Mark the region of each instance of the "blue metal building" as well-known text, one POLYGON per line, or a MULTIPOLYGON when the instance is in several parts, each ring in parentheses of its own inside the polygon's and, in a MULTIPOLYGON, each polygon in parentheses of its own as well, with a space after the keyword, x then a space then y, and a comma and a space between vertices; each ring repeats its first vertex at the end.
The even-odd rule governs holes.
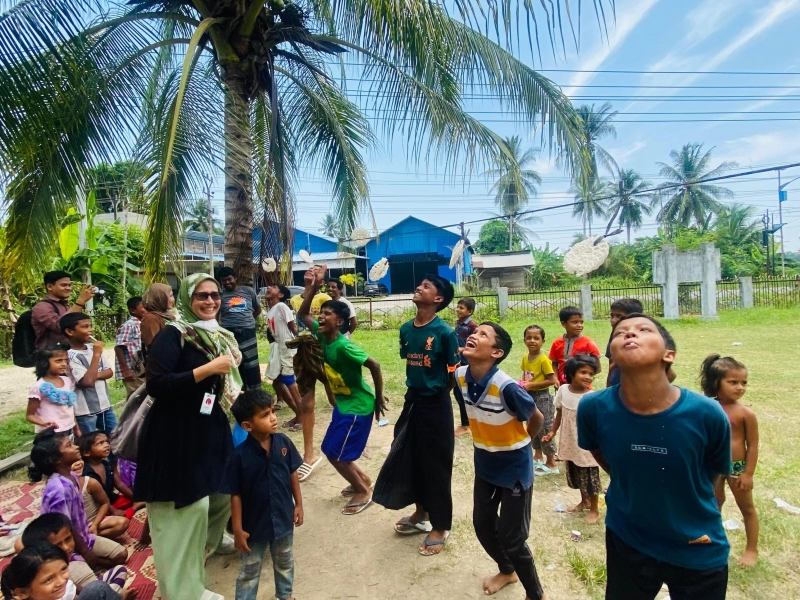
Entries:
MULTIPOLYGON (((370 241, 365 247, 368 265, 367 271, 382 258, 387 258, 389 262, 389 271, 386 276, 377 281, 386 285, 390 293, 411 293, 426 273, 435 273, 456 284, 456 269, 449 267, 452 250, 460 239, 460 235, 416 218, 409 216, 380 234, 378 238, 370 241)), ((464 274, 470 274, 472 270, 471 259, 472 250, 469 246, 464 254, 464 274)))

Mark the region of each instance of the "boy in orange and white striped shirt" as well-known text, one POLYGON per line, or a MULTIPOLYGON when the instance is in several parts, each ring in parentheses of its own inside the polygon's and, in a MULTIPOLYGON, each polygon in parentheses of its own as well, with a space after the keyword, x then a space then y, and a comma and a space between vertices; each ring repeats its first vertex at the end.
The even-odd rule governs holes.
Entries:
POLYGON ((483 322, 467 340, 463 353, 470 364, 457 368, 455 393, 464 400, 473 437, 475 468, 473 523, 479 542, 499 567, 499 573, 483 580, 485 594, 493 594, 509 583, 520 581, 529 600, 541 600, 544 596, 531 551, 526 542, 530 526, 532 489, 534 476, 531 439, 539 430, 544 419, 530 395, 511 377, 496 367, 511 352, 512 338, 501 326, 491 322, 483 322))

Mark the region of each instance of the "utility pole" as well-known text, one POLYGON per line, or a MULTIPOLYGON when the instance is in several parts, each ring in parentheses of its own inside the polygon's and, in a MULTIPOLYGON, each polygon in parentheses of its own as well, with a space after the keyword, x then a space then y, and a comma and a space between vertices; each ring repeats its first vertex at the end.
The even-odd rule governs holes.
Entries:
POLYGON ((213 220, 214 210, 212 204, 213 193, 211 190, 211 183, 213 182, 213 178, 209 174, 204 174, 203 177, 206 183, 205 191, 206 193, 208 216, 208 234, 209 256, 209 273, 213 278, 214 274, 214 255, 213 232, 213 220))
POLYGON ((781 171, 779 168, 778 173, 778 184, 779 206, 779 217, 780 239, 781 263, 781 271, 782 277, 786 277, 785 268, 784 239, 783 226, 784 225, 782 217, 782 205, 788 198, 788 192, 782 190, 793 182, 800 178, 799 176, 781 185, 781 171))
MULTIPOLYGON (((86 198, 86 192, 81 183, 76 185, 76 201, 78 213, 82 216, 78 226, 78 246, 81 251, 87 247, 88 213, 86 198)), ((91 269, 86 269, 83 274, 82 280, 85 285, 92 285, 91 269)), ((93 313, 93 297, 87 301, 85 308, 85 312, 90 315, 93 313)))

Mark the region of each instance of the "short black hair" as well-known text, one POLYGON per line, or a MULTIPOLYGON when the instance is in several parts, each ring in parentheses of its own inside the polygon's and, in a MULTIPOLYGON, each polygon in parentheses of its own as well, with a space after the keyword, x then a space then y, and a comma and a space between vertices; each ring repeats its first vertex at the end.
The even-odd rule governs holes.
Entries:
POLYGON ((327 284, 328 286, 332 283, 336 284, 338 290, 342 290, 345 288, 344 287, 340 279, 336 278, 332 278, 328 279, 327 284))
POLYGON ((226 277, 231 276, 236 277, 236 274, 233 268, 228 266, 224 266, 219 268, 217 272, 217 277, 219 281, 226 277))
POLYGON ((142 297, 136 296, 127 300, 126 305, 129 312, 133 312, 142 302, 142 297))
POLYGON ((64 354, 68 353, 69 347, 67 344, 61 343, 57 343, 38 350, 34 354, 34 371, 37 378, 42 378, 48 374, 50 366, 49 359, 57 354, 64 354))
POLYGON ((60 318, 59 323, 61 330, 64 335, 67 335, 67 329, 74 329, 79 322, 86 320, 91 321, 91 317, 85 313, 77 312, 69 312, 60 318))
POLYGON ((349 331, 350 317, 350 311, 348 306, 343 302, 336 300, 330 300, 323 303, 320 307, 320 309, 328 308, 333 311, 335 315, 343 321, 340 331, 342 333, 349 331))
POLYGON ((82 435, 78 438, 77 443, 82 457, 89 454, 96 440, 99 435, 108 435, 103 431, 96 430, 82 435))
POLYGON ((534 330, 539 331, 541 335, 542 341, 545 341, 546 337, 545 331, 541 326, 534 324, 535 325, 530 325, 526 327, 523 333, 523 339, 526 335, 529 330, 534 330))
POLYGON ((600 368, 599 360, 594 355, 588 354, 577 354, 566 361, 563 370, 567 383, 571 383, 573 377, 581 367, 587 366, 593 369, 594 373, 597 374, 600 368))
POLYGON ((5 568, 0 577, 0 590, 6 600, 10 600, 15 597, 14 593, 16 589, 27 588, 32 584, 44 564, 53 560, 61 560, 68 566, 68 557, 59 547, 48 543, 40 543, 23 549, 19 554, 15 556, 5 568))
POLYGON ((53 284, 62 279, 67 278, 71 279, 71 275, 67 272, 62 270, 55 270, 46 272, 43 277, 43 282, 45 286, 53 284))
POLYGON ((436 312, 439 312, 448 306, 452 302, 455 292, 452 283, 438 275, 434 274, 427 274, 423 277, 423 281, 426 280, 430 282, 436 287, 438 294, 443 297, 443 301, 436 307, 436 312))
POLYGON ((26 547, 39 543, 48 543, 48 536, 56 534, 64 528, 71 528, 72 524, 69 518, 61 513, 56 512, 52 513, 43 513, 28 524, 24 530, 22 536, 22 544, 26 547))
POLYGON ((497 323, 489 321, 485 321, 480 324, 481 326, 485 325, 491 327, 494 331, 496 339, 495 344, 495 348, 503 351, 503 355, 495 360, 495 365, 500 363, 509 355, 513 345, 512 339, 509 333, 497 323))
POLYGON ((239 425, 251 419, 259 409, 265 409, 274 406, 274 397, 263 389, 249 389, 239 396, 231 407, 231 412, 239 425))
POLYGON ((641 313, 631 313, 621 318, 612 330, 612 336, 617 327, 624 321, 634 318, 643 318, 648 320, 655 325, 658 331, 665 343, 665 345, 668 350, 677 351, 677 347, 674 339, 671 335, 658 320, 648 315, 641 313))
POLYGON ((642 303, 638 299, 632 298, 623 298, 615 301, 610 305, 610 310, 617 310, 624 313, 626 316, 634 313, 643 313, 644 311, 642 303))
POLYGON ((581 309, 577 307, 573 306, 568 306, 563 308, 559 312, 559 318, 561 323, 565 323, 569 321, 573 316, 578 316, 583 317, 583 313, 581 309))
POLYGON ((283 285, 279 284, 275 284, 275 288, 277 286, 279 293, 284 297, 280 300, 288 305, 292 295, 291 290, 287 287, 283 285))
POLYGON ((476 302, 472 297, 463 297, 458 301, 457 305, 462 305, 471 312, 475 312, 474 311, 476 307, 476 302))

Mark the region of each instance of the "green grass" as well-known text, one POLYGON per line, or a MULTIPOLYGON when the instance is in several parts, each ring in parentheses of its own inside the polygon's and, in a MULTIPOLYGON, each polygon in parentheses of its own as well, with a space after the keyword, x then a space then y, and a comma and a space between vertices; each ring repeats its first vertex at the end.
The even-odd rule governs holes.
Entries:
POLYGON ((569 565, 572 572, 585 587, 594 600, 601 600, 604 594, 606 578, 606 566, 602 557, 590 555, 588 553, 579 551, 574 545, 567 548, 566 556, 566 560, 569 565))

